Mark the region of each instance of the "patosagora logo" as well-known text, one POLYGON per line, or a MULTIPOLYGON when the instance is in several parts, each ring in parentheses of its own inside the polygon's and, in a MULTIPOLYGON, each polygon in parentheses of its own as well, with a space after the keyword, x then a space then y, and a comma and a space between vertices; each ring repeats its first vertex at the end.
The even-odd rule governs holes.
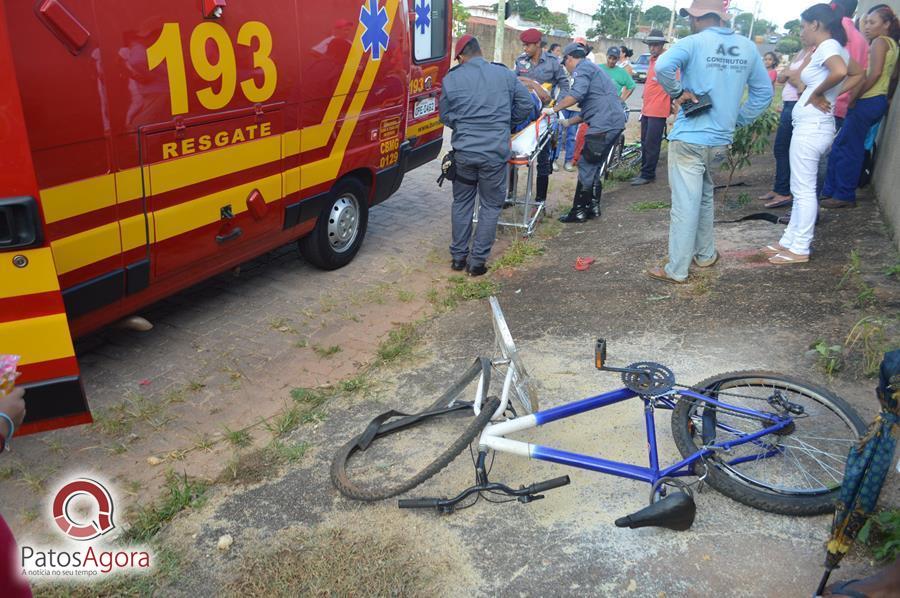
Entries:
POLYGON ((130 574, 146 572, 152 569, 152 554, 146 547, 126 545, 112 538, 115 534, 109 533, 116 529, 113 517, 115 500, 111 486, 92 475, 72 478, 63 481, 52 498, 49 513, 53 521, 52 525, 65 540, 53 545, 42 542, 23 541, 20 545, 20 565, 22 574, 30 578, 87 580, 101 578, 111 574, 130 574))
POLYGON ((113 520, 113 501, 107 489, 100 483, 94 480, 86 478, 81 478, 64 485, 55 496, 53 503, 53 516, 59 528, 68 536, 76 540, 85 541, 93 539, 110 531, 115 528, 113 520), (80 522, 72 518, 69 510, 70 504, 76 499, 85 495, 96 502, 97 516, 95 520, 84 522, 80 522))

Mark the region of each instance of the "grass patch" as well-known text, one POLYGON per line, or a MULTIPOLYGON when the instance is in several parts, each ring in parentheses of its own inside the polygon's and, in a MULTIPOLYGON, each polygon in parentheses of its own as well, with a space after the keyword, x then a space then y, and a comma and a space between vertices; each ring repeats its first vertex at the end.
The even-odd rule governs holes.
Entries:
POLYGON ((862 363, 862 374, 866 377, 873 377, 877 375, 885 352, 897 347, 896 339, 892 342, 888 337, 887 329, 890 323, 887 319, 881 317, 867 316, 858 321, 850 331, 844 342, 844 346, 848 355, 856 353, 860 355, 862 363))
POLYGON ((237 563, 234 576, 225 588, 224 596, 259 596, 282 597, 305 596, 358 596, 362 587, 369 596, 395 596, 436 595, 438 588, 451 581, 438 579, 452 569, 450 562, 434 562, 434 557, 425 558, 414 538, 399 532, 381 532, 377 535, 365 530, 330 528, 310 533, 292 532, 257 550, 248 551, 248 556, 237 563))
POLYGON ((652 210, 668 208, 670 206, 669 202, 661 201, 648 201, 644 202, 637 202, 631 205, 631 211, 639 213, 652 210))
POLYGON ((224 433, 224 437, 232 446, 240 448, 249 446, 252 442, 252 435, 247 429, 236 430, 232 430, 226 427, 224 433))
POLYGON ((290 396, 295 402, 310 405, 314 407, 321 405, 327 398, 325 393, 306 388, 295 388, 290 391, 290 396))
POLYGON ((208 487, 206 482, 189 478, 186 474, 182 475, 169 471, 166 475, 163 494, 160 500, 148 506, 140 508, 130 518, 131 524, 122 536, 122 542, 146 542, 152 538, 181 511, 200 507, 205 501, 205 493, 208 487))
POLYGON ((416 295, 413 291, 410 291, 401 289, 397 291, 397 299, 401 302, 406 303, 410 302, 414 300, 416 295))
POLYGON ((819 340, 811 347, 816 353, 817 366, 829 377, 843 368, 842 345, 829 345, 823 340, 819 340))
POLYGON ((98 413, 95 417, 95 423, 101 432, 109 436, 120 436, 131 432, 136 425, 146 423, 156 428, 163 426, 171 420, 164 414, 169 401, 156 402, 137 394, 132 394, 122 402, 98 413))
POLYGON ((390 331, 387 338, 380 344, 377 350, 378 359, 383 363, 391 363, 403 358, 407 358, 411 356, 415 347, 421 339, 421 334, 416 323, 405 323, 390 331))
POLYGON ((478 300, 486 298, 497 293, 499 289, 499 285, 493 281, 472 279, 461 276, 452 276, 448 279, 450 283, 447 293, 443 300, 443 305, 448 308, 454 307, 461 302, 472 300, 478 300))
POLYGON ((615 168, 609 172, 609 176, 608 180, 616 182, 626 182, 632 180, 639 172, 639 166, 633 166, 627 168, 623 167, 615 168))
POLYGON ((355 393, 367 389, 370 385, 368 378, 363 374, 359 374, 356 376, 340 381, 338 386, 344 393, 355 393))
POLYGON ((512 268, 520 266, 533 257, 542 255, 545 251, 542 245, 531 240, 523 240, 516 238, 504 254, 498 258, 491 264, 490 269, 491 272, 504 268, 512 268))
POLYGON ((887 509, 871 517, 863 527, 858 537, 861 542, 865 544, 872 550, 877 561, 884 562, 894 561, 900 554, 900 509, 887 509))
POLYGON ((900 261, 892 266, 885 268, 884 272, 885 276, 889 277, 894 276, 900 277, 900 261))
POLYGON ((49 598, 100 598, 145 597, 161 595, 159 590, 169 579, 173 579, 181 566, 182 558, 180 554, 170 548, 153 546, 154 561, 153 573, 140 575, 119 575, 105 579, 96 583, 74 583, 40 584, 35 586, 34 595, 49 598))
POLYGON ((318 345, 314 345, 313 348, 314 352, 321 358, 329 358, 338 353, 342 351, 341 347, 338 345, 334 345, 329 347, 325 347, 318 345))
POLYGON ((228 463, 216 481, 230 483, 237 482, 243 484, 255 484, 263 481, 277 474, 282 465, 299 462, 310 448, 307 442, 290 443, 275 439, 268 446, 249 452, 238 452, 228 463))
POLYGON ((304 415, 299 407, 295 405, 286 409, 286 410, 266 423, 266 428, 270 431, 274 438, 282 437, 297 428, 301 422, 304 415))

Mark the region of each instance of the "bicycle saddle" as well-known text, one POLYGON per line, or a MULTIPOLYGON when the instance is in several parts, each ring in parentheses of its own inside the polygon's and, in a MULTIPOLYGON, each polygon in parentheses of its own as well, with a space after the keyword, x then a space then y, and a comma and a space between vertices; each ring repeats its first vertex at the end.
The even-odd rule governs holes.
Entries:
POLYGON ((696 506, 692 497, 684 492, 674 492, 635 513, 620 518, 615 521, 616 527, 627 527, 632 529, 650 526, 662 527, 678 531, 683 531, 691 528, 696 512, 696 506))

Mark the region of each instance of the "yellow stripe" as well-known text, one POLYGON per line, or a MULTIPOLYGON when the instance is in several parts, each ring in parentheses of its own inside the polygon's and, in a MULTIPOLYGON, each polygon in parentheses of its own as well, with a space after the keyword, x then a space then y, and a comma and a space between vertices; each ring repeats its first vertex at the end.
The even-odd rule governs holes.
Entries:
POLYGON ((239 144, 194 156, 157 163, 149 166, 150 176, 150 187, 147 194, 158 195, 168 191, 220 177, 241 170, 253 167, 277 160, 281 157, 281 135, 275 135, 254 141, 239 144))
MULTIPOLYGON (((369 59, 361 80, 345 116, 331 153, 327 158, 301 166, 301 188, 306 189, 335 179, 343 162, 345 150, 356 127, 363 107, 367 98, 373 82, 382 61, 369 59)), ((385 7, 387 11, 388 21, 386 25, 386 31, 389 37, 394 21, 398 0, 387 0, 385 7)))
POLYGON ((0 298, 5 298, 59 290, 59 286, 52 254, 50 247, 16 252, 16 255, 21 255, 28 259, 28 265, 24 268, 18 268, 12 264, 12 254, 6 252, 0 262, 0 298))
POLYGON ((149 243, 155 243, 154 214, 150 213, 147 218, 142 214, 119 221, 121 231, 122 245, 123 251, 128 251, 138 247, 145 246, 148 242, 148 232, 149 234, 149 243))
POLYGON ((118 204, 143 197, 143 190, 141 176, 141 168, 136 167, 118 172, 114 174, 118 204))
MULTIPOLYGON (((358 66, 363 56, 362 37, 365 28, 360 24, 354 37, 354 41, 349 53, 340 77, 322 119, 320 124, 304 128, 301 137, 301 150, 305 152, 323 147, 327 144, 331 136, 341 109, 358 70, 358 66)), ((388 37, 390 34, 390 28, 393 18, 393 12, 392 8, 387 8, 389 20, 387 26, 388 37)), ((362 89, 362 81, 358 89, 362 89)), ((388 6, 392 3, 388 2, 388 6)))
POLYGON ((122 253, 118 222, 114 222, 51 242, 57 273, 61 275, 91 264, 98 261, 122 253))
POLYGON ((220 211, 223 205, 230 204, 235 215, 247 210, 246 199, 254 189, 258 189, 267 203, 281 199, 281 174, 276 174, 265 178, 215 193, 155 212, 156 240, 160 241, 174 237, 205 225, 220 221, 220 211))
POLYGON ((423 134, 437 130, 441 125, 439 117, 436 116, 425 121, 411 125, 407 128, 406 133, 407 137, 419 136, 423 134))
POLYGON ((22 355, 22 365, 70 357, 74 355, 74 350, 71 339, 66 313, 52 315, 9 322, 0 323, 0 353, 9 353, 22 355))
POLYGON ((111 175, 103 175, 41 190, 40 194, 46 222, 51 223, 92 211, 115 205, 116 199, 115 178, 111 175))

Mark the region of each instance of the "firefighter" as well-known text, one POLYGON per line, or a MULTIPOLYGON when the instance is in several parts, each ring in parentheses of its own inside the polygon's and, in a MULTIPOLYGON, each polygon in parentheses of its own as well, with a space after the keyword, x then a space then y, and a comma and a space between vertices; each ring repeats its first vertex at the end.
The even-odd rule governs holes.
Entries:
POLYGON ((527 119, 533 108, 531 94, 507 67, 490 63, 484 59, 477 39, 467 33, 457 41, 454 54, 459 64, 443 79, 439 108, 441 122, 452 129, 451 141, 455 171, 453 182, 451 269, 459 271, 466 269, 471 276, 482 276, 487 270, 485 264, 496 236, 497 221, 506 196, 507 178, 507 162, 509 158, 511 128, 527 119), (477 192, 480 202, 478 224, 470 252, 469 245, 472 234, 472 219, 477 192))
POLYGON ((558 220, 567 223, 581 223, 591 218, 601 216, 599 203, 602 186, 599 176, 603 161, 625 126, 626 116, 614 84, 608 75, 597 65, 585 59, 588 50, 583 44, 571 43, 563 50, 563 64, 573 78, 572 90, 552 108, 545 109, 545 112, 557 113, 577 103, 581 108, 580 116, 573 117, 568 123, 585 121, 588 125, 584 146, 578 165, 578 180, 572 210, 558 220))
MULTIPOLYGON (((565 72, 557 58, 541 48, 541 32, 534 28, 523 31, 519 36, 523 44, 523 53, 516 58, 515 65, 516 75, 530 78, 545 86, 549 86, 550 95, 555 98, 559 92, 560 97, 569 92, 569 82, 565 72)), ((550 143, 546 143, 538 158, 535 200, 539 202, 545 201, 548 188, 549 176, 552 172, 552 149, 550 143)))

